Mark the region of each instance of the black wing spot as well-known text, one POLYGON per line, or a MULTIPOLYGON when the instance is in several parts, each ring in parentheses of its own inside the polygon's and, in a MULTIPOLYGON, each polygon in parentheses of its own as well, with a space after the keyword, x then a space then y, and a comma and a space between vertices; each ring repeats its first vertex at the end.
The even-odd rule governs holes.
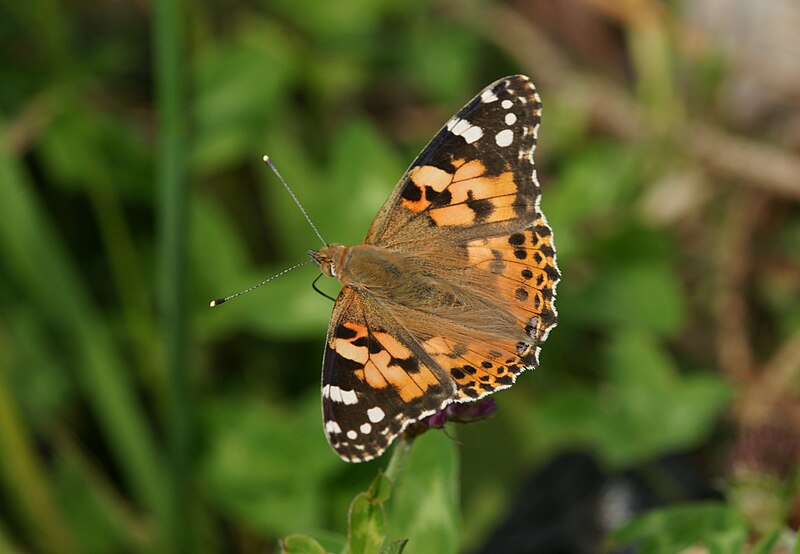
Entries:
POLYGON ((557 269, 553 266, 549 264, 545 266, 544 270, 547 274, 550 279, 555 280, 560 278, 560 274, 557 269))
POLYGON ((515 246, 519 246, 523 245, 525 240, 525 236, 521 233, 514 233, 509 237, 508 241, 510 245, 515 246))
POLYGON ((401 194, 402 198, 406 199, 413 202, 419 201, 422 197, 422 191, 419 186, 414 183, 410 181, 407 185, 403 190, 401 194))
POLYGON ((425 189, 425 196, 426 200, 432 204, 443 205, 449 205, 452 199, 452 195, 450 191, 446 189, 440 192, 437 191, 428 185, 425 189))
POLYGON ((348 327, 344 325, 339 325, 336 329, 335 333, 335 337, 344 339, 349 340, 357 336, 357 331, 348 327))
POLYGON ((527 251, 524 249, 515 249, 514 252, 514 256, 518 259, 522 260, 527 258, 527 251))
POLYGON ((515 294, 515 298, 520 301, 523 302, 527 300, 529 296, 529 294, 527 290, 523 287, 520 287, 516 289, 515 294))
POLYGON ((542 254, 549 258, 553 256, 555 252, 553 248, 551 246, 547 245, 542 245, 539 250, 540 250, 542 254))
POLYGON ((368 346, 368 350, 370 354, 376 354, 384 350, 385 350, 381 343, 372 336, 370 338, 368 346))
POLYGON ((406 372, 412 374, 420 373, 419 361, 414 357, 405 359, 392 358, 391 365, 396 365, 402 368, 406 372))
POLYGON ((472 191, 469 191, 468 196, 467 205, 475 214, 476 221, 482 222, 489 218, 494 211, 493 203, 487 199, 474 199, 473 196, 472 191))
POLYGON ((526 280, 530 280, 533 276, 533 275, 532 271, 526 268, 521 271, 521 276, 526 280))

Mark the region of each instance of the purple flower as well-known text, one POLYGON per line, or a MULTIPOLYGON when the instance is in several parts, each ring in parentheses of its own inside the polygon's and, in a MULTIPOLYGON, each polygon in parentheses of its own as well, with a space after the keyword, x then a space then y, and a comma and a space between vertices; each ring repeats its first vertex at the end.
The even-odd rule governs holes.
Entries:
POLYGON ((495 412, 498 408, 492 397, 488 397, 478 401, 467 403, 454 403, 450 404, 443 409, 422 421, 430 428, 443 428, 448 421, 460 423, 468 423, 487 418, 495 412))

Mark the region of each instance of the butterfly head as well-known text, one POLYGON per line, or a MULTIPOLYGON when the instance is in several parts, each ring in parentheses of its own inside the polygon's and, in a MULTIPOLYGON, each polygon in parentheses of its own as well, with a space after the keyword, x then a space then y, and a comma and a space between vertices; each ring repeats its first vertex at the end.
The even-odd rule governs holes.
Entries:
POLYGON ((318 250, 309 250, 308 253, 312 260, 320 266, 320 269, 324 275, 331 277, 339 278, 340 274, 338 270, 342 265, 345 256, 349 249, 341 244, 334 243, 326 246, 318 250))

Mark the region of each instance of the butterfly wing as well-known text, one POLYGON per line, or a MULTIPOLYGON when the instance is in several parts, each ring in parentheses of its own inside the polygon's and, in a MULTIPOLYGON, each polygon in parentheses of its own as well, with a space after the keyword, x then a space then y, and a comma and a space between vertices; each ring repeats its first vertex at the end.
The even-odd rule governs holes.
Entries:
MULTIPOLYGON (((418 322, 414 331, 426 352, 455 383, 457 390, 456 401, 471 401, 512 385, 520 372, 538 367, 539 346, 558 322, 554 303, 556 286, 561 276, 556 265, 551 231, 541 214, 529 227, 511 234, 468 239, 453 246, 456 250, 465 250, 464 260, 456 265, 465 269, 445 268, 438 278, 445 284, 450 280, 467 283, 461 297, 460 305, 474 307, 454 317, 440 321, 411 312, 400 318, 401 324, 406 321, 418 322), (487 306, 479 317, 475 312, 474 306, 487 306)), ((445 259, 447 255, 442 251, 439 259, 445 259)), ((426 256, 437 256, 434 251, 426 256)))
POLYGON ((408 326, 423 323, 414 333, 427 352, 457 383, 459 400, 470 400, 511 385, 521 370, 538 366, 538 347, 558 321, 554 305, 555 289, 560 279, 551 230, 540 208, 541 191, 533 159, 541 113, 541 101, 529 77, 518 75, 498 80, 479 93, 442 128, 410 167, 378 214, 364 242, 413 254, 425 265, 438 283, 466 284, 462 304, 487 305, 512 323, 461 314, 443 321, 412 311, 398 319, 408 326))
POLYGON ((456 236, 490 236, 520 230, 536 219, 540 189, 535 177, 533 158, 541 111, 540 98, 528 76, 516 75, 499 80, 486 88, 448 121, 411 165, 379 212, 365 239, 365 243, 389 247, 401 246, 410 243, 440 239, 452 242, 456 236))
POLYGON ((448 403, 455 395, 454 383, 389 314, 366 297, 345 286, 336 301, 329 328, 323 366, 322 401, 325 433, 330 444, 343 459, 356 462, 369 460, 381 454, 397 435, 411 423, 434 413, 448 403))

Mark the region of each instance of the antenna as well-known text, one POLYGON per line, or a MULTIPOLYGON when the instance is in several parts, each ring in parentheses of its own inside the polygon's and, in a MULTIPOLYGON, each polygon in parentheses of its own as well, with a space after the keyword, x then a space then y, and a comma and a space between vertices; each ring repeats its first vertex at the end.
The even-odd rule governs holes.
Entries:
POLYGON ((267 279, 258 284, 247 289, 223 298, 216 299, 210 302, 210 307, 215 307, 229 300, 247 293, 293 270, 309 263, 313 260, 310 259, 294 265, 267 279))
POLYGON ((278 177, 304 216, 315 233, 326 247, 328 244, 321 235, 309 216, 298 199, 274 165, 268 155, 264 155, 263 160, 278 177))

